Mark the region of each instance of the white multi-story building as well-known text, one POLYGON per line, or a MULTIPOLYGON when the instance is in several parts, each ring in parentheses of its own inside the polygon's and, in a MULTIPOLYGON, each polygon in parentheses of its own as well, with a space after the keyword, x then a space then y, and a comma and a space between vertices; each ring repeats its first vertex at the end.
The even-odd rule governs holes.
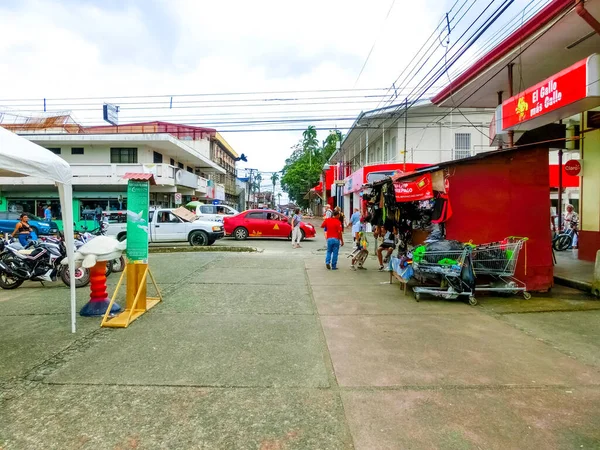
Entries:
MULTIPOLYGON (((181 194, 183 203, 195 199, 210 202, 214 200, 225 200, 225 186, 215 182, 217 175, 226 174, 226 170, 211 159, 211 139, 215 139, 217 130, 162 122, 111 126, 86 127, 53 125, 48 127, 12 125, 8 127, 25 138, 52 151, 70 163, 73 172, 74 208, 76 220, 88 220, 92 210, 99 205, 105 210, 121 210, 126 208, 126 181, 122 177, 128 172, 153 173, 156 181, 150 192, 150 204, 160 206, 175 206, 176 193, 181 194)), ((48 204, 52 205, 54 213, 60 221, 59 201, 53 185, 48 180, 31 177, 1 177, 0 182, 0 210, 21 210, 36 215, 42 215, 43 207, 48 204)))
POLYGON ((491 150, 489 135, 489 125, 495 110, 484 108, 467 108, 461 109, 436 107, 426 100, 406 110, 404 104, 394 105, 361 113, 329 162, 336 167, 336 180, 346 179, 345 186, 326 186, 328 197, 336 198, 336 204, 343 204, 345 211, 350 211, 359 203, 361 186, 367 181, 368 174, 372 172, 402 170, 409 171, 422 166, 471 156, 477 153, 491 150))

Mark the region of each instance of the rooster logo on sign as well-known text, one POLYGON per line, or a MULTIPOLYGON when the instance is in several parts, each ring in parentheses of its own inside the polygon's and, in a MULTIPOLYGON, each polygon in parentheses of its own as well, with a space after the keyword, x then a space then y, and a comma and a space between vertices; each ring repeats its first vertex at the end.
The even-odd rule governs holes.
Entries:
POLYGON ((519 118, 519 121, 522 121, 524 119, 529 108, 528 104, 522 96, 518 101, 517 107, 516 107, 515 111, 519 118))

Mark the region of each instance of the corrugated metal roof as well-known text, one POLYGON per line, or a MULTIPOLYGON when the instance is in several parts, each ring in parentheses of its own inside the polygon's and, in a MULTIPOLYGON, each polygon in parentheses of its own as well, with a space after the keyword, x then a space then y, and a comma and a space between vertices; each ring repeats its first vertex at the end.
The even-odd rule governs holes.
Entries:
POLYGON ((156 185, 156 182, 152 173, 136 173, 128 172, 121 178, 129 180, 142 181, 149 181, 151 186, 152 185, 156 185))

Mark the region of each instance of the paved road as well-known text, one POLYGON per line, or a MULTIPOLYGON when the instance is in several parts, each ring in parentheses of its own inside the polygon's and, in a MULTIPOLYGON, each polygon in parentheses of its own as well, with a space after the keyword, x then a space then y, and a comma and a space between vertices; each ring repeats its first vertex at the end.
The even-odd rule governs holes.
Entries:
MULTIPOLYGON (((376 261, 369 259, 366 272, 350 272, 347 259, 342 259, 339 272, 327 271, 324 266, 324 240, 320 238, 293 251, 288 241, 247 241, 262 250, 257 253, 180 253, 151 255, 151 263, 166 300, 125 330, 98 329, 99 319, 81 318, 77 335, 68 333, 68 292, 64 286, 29 285, 0 295, 0 449, 196 449, 417 449, 600 448, 600 304, 566 288, 527 300, 480 297, 480 305, 473 308, 461 302, 433 300, 416 302, 376 269, 376 261)), ((77 302, 82 306, 88 293, 80 289, 77 302)), ((111 276, 109 286, 114 287, 117 277, 111 276)))

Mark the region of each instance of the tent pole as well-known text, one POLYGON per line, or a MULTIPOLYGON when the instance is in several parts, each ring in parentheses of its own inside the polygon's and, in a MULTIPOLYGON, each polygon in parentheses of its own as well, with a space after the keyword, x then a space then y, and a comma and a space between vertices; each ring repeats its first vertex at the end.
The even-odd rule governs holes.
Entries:
POLYGON ((73 221, 72 198, 72 185, 59 183, 58 186, 60 199, 62 207, 63 229, 68 261, 68 265, 70 284, 70 297, 71 319, 71 329, 72 333, 76 333, 76 300, 74 246, 74 232, 73 221))

